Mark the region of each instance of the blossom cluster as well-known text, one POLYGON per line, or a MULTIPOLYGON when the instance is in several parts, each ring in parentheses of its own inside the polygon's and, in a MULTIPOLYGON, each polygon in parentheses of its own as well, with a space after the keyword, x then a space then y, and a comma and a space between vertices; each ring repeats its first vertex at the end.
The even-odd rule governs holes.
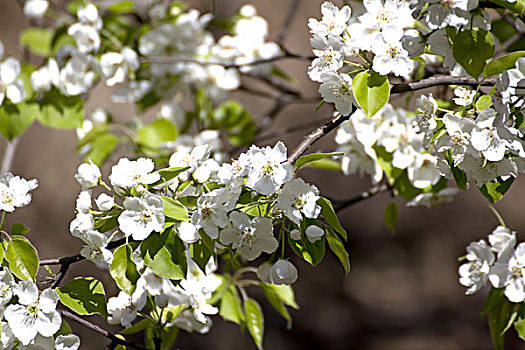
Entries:
POLYGON ((122 291, 108 302, 109 323, 129 326, 138 315, 145 312, 147 296, 154 297, 156 308, 177 308, 177 316, 166 323, 190 331, 206 332, 212 323, 208 316, 219 312, 208 300, 223 281, 213 274, 216 263, 214 256, 228 254, 232 260, 253 261, 265 253, 272 255, 256 270, 261 282, 280 285, 294 283, 297 278, 297 269, 284 255, 285 242, 307 249, 314 244, 324 249, 325 230, 332 229, 317 220, 321 213, 320 197, 318 189, 299 178, 294 178, 293 167, 287 160, 287 149, 281 141, 273 147, 251 147, 230 163, 223 163, 212 157, 212 147, 206 143, 187 148, 182 141, 169 159, 169 168, 155 170, 155 163, 149 158, 121 159, 112 167, 108 185, 102 179, 100 169, 93 163, 81 163, 75 176, 82 189, 76 201, 77 214, 70 226, 71 234, 86 243, 80 254, 111 272, 122 262, 120 254, 109 250, 124 241, 135 242, 128 263, 134 265, 140 276, 131 289, 127 288, 112 274, 122 291), (148 253, 155 242, 162 242, 171 256, 172 269, 168 273, 164 262, 153 259, 148 253), (194 250, 211 240, 205 248, 205 259, 194 250), (94 201, 96 209, 93 204, 92 194, 98 186, 104 190, 94 201), (274 232, 276 226, 280 227, 278 237, 274 232), (184 265, 186 271, 180 275, 184 265), (277 250, 281 245, 282 253, 277 250))
POLYGON ((510 302, 519 303, 525 301, 525 280, 524 276, 525 268, 525 243, 521 243, 516 246, 516 233, 505 226, 498 226, 488 237, 488 243, 483 239, 469 244, 467 248, 466 263, 460 266, 459 271, 461 284, 468 288, 466 294, 474 294, 480 291, 489 280, 493 288, 504 288, 504 294, 510 302))

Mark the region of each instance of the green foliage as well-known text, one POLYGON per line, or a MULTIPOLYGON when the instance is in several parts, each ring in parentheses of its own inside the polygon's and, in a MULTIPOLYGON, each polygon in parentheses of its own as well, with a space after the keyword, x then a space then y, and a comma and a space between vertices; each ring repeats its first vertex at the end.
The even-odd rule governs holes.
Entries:
POLYGON ((256 125, 252 118, 251 114, 237 101, 227 101, 219 105, 210 116, 209 124, 208 127, 212 129, 224 130, 227 134, 230 142, 233 146, 239 146, 251 143, 256 131, 256 125))
POLYGON ((325 235, 318 240, 313 243, 308 240, 305 235, 304 230, 301 230, 303 234, 301 240, 296 241, 288 237, 288 240, 290 245, 296 254, 314 266, 318 264, 323 259, 325 251, 325 244, 326 240, 325 235))
POLYGON ((164 118, 159 118, 154 121, 150 124, 144 125, 138 132, 137 138, 140 145, 143 147, 146 154, 147 155, 155 154, 156 149, 158 149, 161 144, 168 141, 174 141, 177 136, 177 130, 174 124, 170 121, 164 118))
POLYGON ((290 330, 292 326, 292 319, 278 291, 275 287, 278 286, 271 284, 262 283, 261 286, 267 299, 275 310, 287 321, 287 329, 290 330))
POLYGON ((187 265, 184 245, 173 228, 168 228, 161 234, 153 232, 142 242, 140 247, 142 256, 144 260, 145 265, 149 267, 158 275, 165 278, 179 280, 184 278, 187 265))
POLYGON ((471 30, 464 30, 458 33, 455 38, 453 44, 453 54, 458 63, 465 69, 468 74, 477 79, 483 71, 487 60, 493 58, 495 47, 494 40, 491 33, 481 28, 474 28, 471 30))
POLYGON ((60 298, 61 303, 80 315, 86 315, 99 314, 106 318, 107 318, 106 298, 104 289, 101 282, 91 277, 79 277, 70 281, 65 285, 56 289, 57 292, 60 298))
POLYGON ((342 227, 336 214, 330 201, 324 197, 320 197, 316 203, 321 207, 321 214, 325 221, 338 233, 347 241, 347 234, 346 230, 342 227))
POLYGON ((54 31, 50 29, 33 27, 26 29, 21 33, 20 38, 20 44, 28 49, 32 53, 40 56, 47 57, 51 56, 53 54, 52 47, 51 43, 54 35, 54 31))
POLYGON ((98 218, 95 224, 95 229, 101 232, 106 232, 111 230, 118 226, 118 216, 122 213, 123 209, 111 209, 98 218))
MULTIPOLYGON (((169 218, 177 222, 185 221, 189 221, 189 217, 187 209, 177 200, 166 196, 161 196, 164 204, 164 215, 169 218)), ((168 222, 166 224, 170 225, 168 222)))
POLYGON ((29 280, 34 282, 39 265, 39 260, 37 251, 26 237, 18 235, 16 235, 11 237, 7 245, 7 248, 5 252, 5 258, 9 264, 9 268, 15 276, 22 280, 29 280))
POLYGON ((486 182, 483 186, 479 188, 480 192, 492 203, 498 202, 509 189, 515 179, 514 177, 511 177, 505 181, 498 177, 495 181, 491 182, 486 182))
POLYGON ((131 296, 136 287, 136 283, 140 276, 135 263, 132 257, 132 247, 128 244, 124 244, 116 249, 113 254, 113 260, 110 269, 110 274, 117 284, 119 288, 129 295, 131 296))
POLYGON ((22 236, 30 232, 30 228, 26 227, 24 224, 20 223, 14 223, 11 227, 10 231, 10 235, 22 235, 22 236))
POLYGON ((332 159, 325 158, 319 160, 310 162, 303 167, 308 167, 318 169, 332 171, 342 171, 342 166, 340 162, 332 159))
POLYGON ((484 95, 477 100, 475 105, 477 110, 481 110, 480 111, 491 107, 492 105, 492 100, 490 96, 484 95))
POLYGON ((248 330, 259 350, 263 349, 264 320, 262 311, 259 304, 254 300, 247 297, 244 301, 244 308, 246 316, 246 321, 248 330))
POLYGON ((89 150, 84 157, 84 161, 87 162, 90 160, 98 166, 102 166, 102 165, 117 147, 119 143, 119 139, 111 133, 105 133, 95 138, 90 144, 89 150))
POLYGON ((246 316, 244 310, 242 306, 242 301, 236 288, 233 284, 228 284, 228 286, 224 292, 222 296, 221 301, 219 307, 219 314, 224 320, 233 322, 239 325, 244 327, 246 324, 246 316))
POLYGON ((328 157, 337 157, 344 156, 344 153, 340 152, 333 152, 331 153, 320 153, 310 154, 302 156, 297 160, 295 165, 296 165, 297 170, 303 166, 315 161, 318 161, 324 159, 328 157))
POLYGON ((493 344, 496 350, 503 350, 505 334, 510 327, 512 326, 518 315, 520 304, 512 303, 505 297, 503 288, 495 289, 497 288, 492 288, 489 293, 485 302, 484 315, 488 314, 490 331, 492 338, 493 344))
POLYGON ((366 116, 370 118, 374 115, 388 102, 390 94, 390 88, 388 80, 386 76, 382 76, 373 71, 370 72, 361 72, 354 77, 352 84, 354 95, 358 104, 365 112, 366 116))
POLYGON ((40 123, 47 126, 60 129, 71 129, 81 127, 84 115, 84 101, 78 96, 66 96, 57 89, 53 88, 44 95, 41 101, 41 109, 42 113, 38 114, 38 119, 40 123))
POLYGON ((20 103, 15 105, 4 103, 4 104, 0 106, 0 132, 6 139, 11 140, 21 135, 33 122, 40 112, 38 104, 34 103, 20 103))
POLYGON ((517 60, 521 57, 525 57, 525 51, 517 51, 508 54, 504 56, 492 59, 485 67, 483 71, 484 76, 488 77, 501 74, 503 71, 508 70, 514 68, 517 60))
POLYGON ((347 277, 350 271, 350 266, 349 255, 346 250, 343 243, 333 230, 331 227, 326 227, 325 233, 326 235, 326 239, 330 248, 339 259, 345 271, 347 277))
POLYGON ((213 254, 213 249, 214 243, 212 239, 206 236, 204 236, 196 242, 189 245, 190 255, 193 261, 200 267, 202 271, 205 271, 205 267, 209 260, 213 254))
POLYGON ((397 205, 395 201, 393 201, 385 208, 384 215, 384 221, 387 227, 393 232, 394 234, 396 225, 398 218, 398 209, 397 205))
POLYGON ((125 1, 119 1, 114 3, 107 8, 107 11, 110 11, 119 14, 128 13, 133 12, 134 8, 134 2, 129 0, 125 1))

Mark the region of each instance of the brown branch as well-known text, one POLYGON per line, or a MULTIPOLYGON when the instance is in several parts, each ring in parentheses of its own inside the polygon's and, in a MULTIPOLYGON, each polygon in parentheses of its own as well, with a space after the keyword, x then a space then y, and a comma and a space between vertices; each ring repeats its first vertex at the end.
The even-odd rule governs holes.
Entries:
POLYGON ((389 93, 394 94, 401 93, 419 90, 435 86, 450 85, 485 86, 493 86, 496 82, 496 77, 488 78, 479 83, 476 79, 470 77, 456 76, 437 75, 432 77, 420 80, 415 82, 407 83, 393 84, 389 93))
MULTIPOLYGON (((279 34, 276 41, 282 48, 283 46, 283 42, 290 27, 293 21, 295 13, 297 11, 300 0, 292 0, 292 4, 290 6, 290 10, 289 10, 286 18, 279 34)), ((283 51, 285 51, 286 53, 286 51, 283 47, 283 51)))
POLYGON ((300 156, 310 148, 312 144, 313 144, 336 128, 340 125, 345 121, 349 119, 352 114, 357 110, 357 107, 353 105, 352 110, 349 114, 344 116, 339 114, 331 119, 322 126, 318 128, 305 137, 301 143, 292 151, 287 161, 292 164, 294 164, 300 156))
POLYGON ((355 204, 360 202, 365 199, 373 197, 382 193, 390 189, 389 184, 381 184, 373 187, 363 192, 357 196, 349 199, 340 201, 332 200, 335 204, 333 209, 337 212, 355 204))
POLYGON ((190 63, 192 63, 205 66, 210 65, 218 65, 222 66, 226 68, 238 68, 257 65, 261 64, 274 62, 278 60, 289 58, 309 60, 315 58, 311 56, 305 56, 291 53, 286 51, 284 55, 276 56, 271 58, 255 60, 250 62, 240 63, 228 63, 217 61, 204 61, 195 59, 172 57, 161 57, 163 56, 155 57, 142 57, 138 59, 142 62, 145 62, 159 64, 190 63))
POLYGON ((113 344, 118 344, 134 349, 141 350, 145 350, 147 349, 134 343, 132 343, 120 338, 113 334, 86 320, 66 310, 59 309, 58 311, 62 316, 74 321, 80 324, 85 327, 90 329, 98 333, 111 340, 113 344))
MULTIPOLYGON (((79 254, 75 254, 77 255, 68 256, 54 259, 50 259, 40 260, 39 264, 40 266, 47 265, 61 265, 59 272, 57 274, 58 277, 51 287, 54 288, 58 287, 60 283, 63 279, 69 268, 72 264, 85 260, 86 258, 79 254)), ((117 247, 123 244, 127 240, 131 242, 132 240, 128 238, 123 238, 116 241, 110 242, 107 246, 108 249, 112 249, 117 247)))

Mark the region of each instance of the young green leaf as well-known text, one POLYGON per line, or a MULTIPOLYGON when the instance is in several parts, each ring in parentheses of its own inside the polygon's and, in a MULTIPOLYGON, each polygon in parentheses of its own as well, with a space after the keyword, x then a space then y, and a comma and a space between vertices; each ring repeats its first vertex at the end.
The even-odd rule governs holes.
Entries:
POLYGON ((274 288, 270 287, 273 286, 265 283, 261 284, 266 297, 275 310, 287 321, 287 329, 290 330, 292 326, 292 319, 287 309, 284 304, 279 295, 274 288))
POLYGON ((221 299, 219 310, 219 314, 224 320, 233 322, 239 325, 242 325, 246 323, 246 317, 244 311, 242 307, 242 302, 236 289, 234 285, 230 285, 226 290, 223 295, 221 299))
POLYGON ((501 57, 495 58, 486 65, 483 71, 484 77, 489 77, 500 74, 504 71, 514 68, 517 60, 521 57, 525 57, 525 51, 516 51, 501 57))
POLYGON ((149 235, 141 244, 140 249, 146 266, 150 267, 155 273, 161 277, 177 280, 183 279, 185 275, 184 271, 186 266, 180 263, 181 257, 185 257, 185 253, 184 246, 173 229, 171 228, 166 230, 161 234, 154 232, 149 235))
POLYGON ((337 157, 344 156, 344 153, 340 152, 334 152, 332 153, 318 153, 305 155, 300 157, 296 162, 296 168, 298 169, 302 167, 304 165, 306 165, 312 162, 327 158, 328 157, 337 157))
POLYGON ((336 214, 330 201, 324 197, 320 197, 317 202, 321 207, 321 215, 332 228, 343 237, 344 240, 347 240, 347 234, 346 230, 342 227, 336 214))
POLYGON ((253 299, 248 298, 244 300, 244 307, 246 316, 247 326, 248 330, 259 350, 263 349, 264 320, 262 311, 259 304, 253 299))
POLYGON ((328 242, 330 248, 339 259, 343 266, 346 275, 348 276, 350 270, 350 265, 349 256, 345 248, 343 243, 335 233, 331 227, 326 227, 326 238, 328 242))
POLYGON ((91 277, 79 277, 70 281, 65 285, 56 289, 60 299, 61 303, 80 315, 85 315, 100 314, 105 318, 107 317, 106 298, 104 289, 101 282, 91 277))
POLYGON ((477 79, 483 71, 487 60, 493 57, 495 48, 495 45, 493 37, 491 33, 481 28, 474 28, 471 30, 461 30, 456 36, 453 43, 453 56, 457 61, 466 71, 470 75, 474 78, 477 79))
POLYGON ((514 177, 511 177, 505 181, 498 177, 495 182, 486 182, 483 186, 479 188, 480 192, 492 203, 498 202, 509 189, 515 179, 514 177))
POLYGON ((164 214, 168 217, 173 219, 177 221, 189 221, 189 216, 187 210, 179 201, 162 195, 162 199, 164 204, 164 214))
POLYGON ((9 268, 15 276, 23 280, 28 280, 35 281, 35 277, 39 266, 39 260, 37 251, 33 246, 28 239, 22 236, 16 235, 11 237, 11 239, 8 244, 5 254, 5 258, 9 263, 9 268))
POLYGON ((390 88, 388 80, 386 76, 382 76, 373 71, 370 72, 361 72, 354 77, 352 84, 354 95, 358 104, 365 112, 366 116, 370 118, 384 106, 388 102, 390 94, 390 88))
POLYGON ((129 244, 125 244, 116 249, 113 254, 113 260, 110 269, 110 274, 117 284, 119 288, 129 295, 131 295, 135 289, 136 283, 140 276, 135 263, 131 256, 132 252, 132 248, 129 244))
POLYGON ((385 209, 384 214, 384 221, 386 225, 392 232, 393 233, 395 233, 395 227, 397 222, 398 216, 398 210, 396 202, 394 201, 389 204, 385 209))

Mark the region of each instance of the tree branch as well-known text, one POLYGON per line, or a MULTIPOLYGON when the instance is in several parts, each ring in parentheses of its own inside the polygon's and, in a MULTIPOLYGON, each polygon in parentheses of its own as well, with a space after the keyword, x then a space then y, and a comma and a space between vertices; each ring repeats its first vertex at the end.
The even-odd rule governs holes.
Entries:
POLYGON ((74 321, 80 324, 85 327, 90 329, 98 333, 111 340, 113 344, 118 344, 123 345, 130 348, 140 350, 147 350, 147 349, 134 343, 129 342, 118 337, 113 334, 86 320, 66 310, 59 309, 58 312, 64 317, 74 321))
POLYGON ((429 78, 420 80, 415 82, 407 83, 393 84, 389 93, 394 94, 401 93, 419 90, 435 86, 448 85, 456 85, 479 86, 477 85, 486 86, 493 86, 496 82, 496 77, 491 77, 479 82, 475 79, 470 77, 456 76, 437 75, 429 78))
POLYGON ((300 0, 292 0, 289 11, 283 25, 279 34, 276 41, 281 47, 286 53, 286 51, 283 47, 283 42, 289 29, 291 24, 292 24, 294 16, 298 8, 298 7, 300 0))
POLYGON ((318 128, 305 137, 301 143, 292 151, 287 161, 292 164, 294 164, 300 156, 310 148, 312 144, 313 144, 336 128, 340 125, 345 121, 349 119, 352 114, 357 110, 357 107, 353 105, 352 110, 348 115, 344 116, 339 114, 331 119, 322 126, 318 128))
POLYGON ((340 201, 332 200, 335 204, 334 209, 337 212, 362 201, 363 200, 373 197, 382 193, 390 189, 389 184, 380 184, 375 186, 374 186, 355 197, 345 200, 340 201))

